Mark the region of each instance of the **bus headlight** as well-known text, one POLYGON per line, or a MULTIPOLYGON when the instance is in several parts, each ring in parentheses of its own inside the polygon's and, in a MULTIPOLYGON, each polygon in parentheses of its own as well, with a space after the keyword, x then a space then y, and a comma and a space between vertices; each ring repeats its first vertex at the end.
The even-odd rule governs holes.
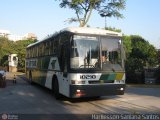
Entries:
POLYGON ((76 92, 75 96, 78 97, 85 96, 86 95, 84 91, 84 90, 77 89, 76 92))
POLYGON ((125 90, 123 89, 125 88, 120 88, 121 91, 125 90))
POLYGON ((85 84, 85 81, 83 81, 71 80, 71 84, 75 84, 76 85, 81 84, 85 84))

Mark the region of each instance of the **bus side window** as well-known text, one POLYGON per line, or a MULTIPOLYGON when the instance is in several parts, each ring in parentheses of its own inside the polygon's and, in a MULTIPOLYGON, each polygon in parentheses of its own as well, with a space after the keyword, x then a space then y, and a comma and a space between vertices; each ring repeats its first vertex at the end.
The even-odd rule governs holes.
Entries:
POLYGON ((61 63, 61 69, 64 74, 64 77, 67 77, 67 58, 68 60, 67 56, 68 58, 67 53, 67 44, 63 44, 61 47, 61 61, 62 65, 61 63))

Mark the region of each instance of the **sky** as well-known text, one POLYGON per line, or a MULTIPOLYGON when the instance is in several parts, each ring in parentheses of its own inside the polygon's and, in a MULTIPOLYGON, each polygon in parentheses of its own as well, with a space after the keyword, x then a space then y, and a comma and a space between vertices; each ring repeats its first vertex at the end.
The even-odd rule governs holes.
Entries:
MULTIPOLYGON (((59 7, 59 0, 1 0, 0 3, 0 29, 5 30, 9 30, 11 34, 22 35, 26 34, 31 32, 36 34, 38 38, 38 39, 42 39, 48 35, 52 34, 55 32, 67 27, 75 26, 79 26, 79 24, 77 23, 69 24, 65 22, 68 18, 75 17, 74 11, 71 10, 67 8, 66 9, 62 8, 59 7)), ((159 14, 160 8, 160 0, 127 0, 126 5, 126 9, 120 12, 124 15, 125 18, 121 19, 113 18, 107 18, 107 26, 115 27, 116 28, 121 29, 123 34, 130 35, 139 35, 141 36, 148 41, 157 48, 160 48, 160 12, 159 14)), ((92 27, 97 27, 104 28, 105 24, 105 19, 101 17, 100 16, 95 10, 92 15, 88 24, 92 27)))

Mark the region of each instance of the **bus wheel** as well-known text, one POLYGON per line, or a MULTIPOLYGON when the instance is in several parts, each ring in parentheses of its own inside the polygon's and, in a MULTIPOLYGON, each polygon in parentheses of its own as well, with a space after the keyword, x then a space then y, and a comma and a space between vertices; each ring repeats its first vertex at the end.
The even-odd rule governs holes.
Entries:
POLYGON ((54 95, 56 99, 60 99, 61 96, 59 92, 59 86, 57 78, 55 78, 54 81, 53 87, 54 95))

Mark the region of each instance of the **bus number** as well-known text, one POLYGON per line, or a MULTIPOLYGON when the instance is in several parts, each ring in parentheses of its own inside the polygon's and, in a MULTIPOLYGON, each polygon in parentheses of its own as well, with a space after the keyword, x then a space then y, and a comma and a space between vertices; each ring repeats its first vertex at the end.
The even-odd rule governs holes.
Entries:
POLYGON ((96 75, 80 75, 80 79, 96 79, 96 75))

